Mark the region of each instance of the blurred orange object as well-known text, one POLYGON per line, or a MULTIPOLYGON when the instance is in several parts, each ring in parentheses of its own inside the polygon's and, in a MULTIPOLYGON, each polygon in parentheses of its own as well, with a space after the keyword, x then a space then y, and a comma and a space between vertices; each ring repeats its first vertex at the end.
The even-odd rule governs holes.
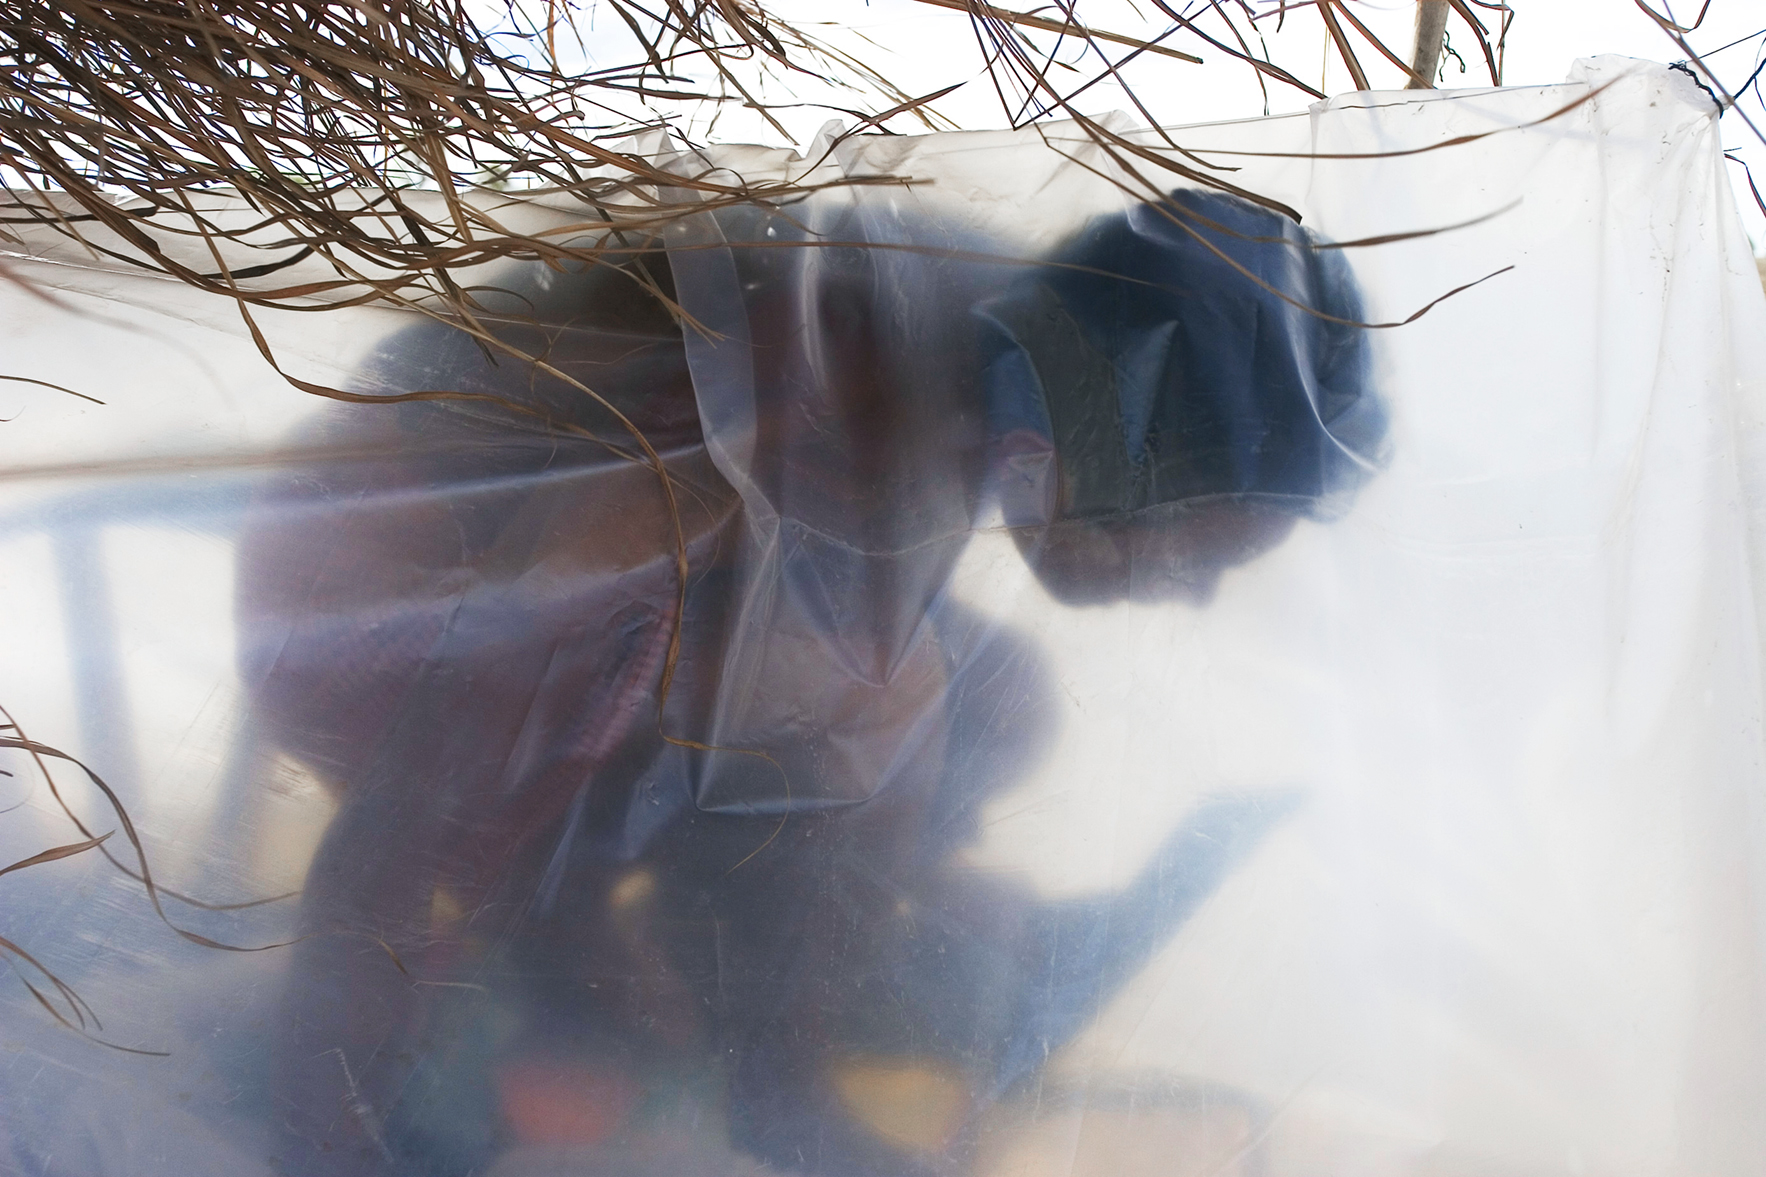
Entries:
POLYGON ((496 1082, 502 1115, 518 1143, 537 1145, 589 1145, 605 1141, 626 1123, 641 1098, 642 1089, 634 1080, 618 1071, 554 1060, 531 1059, 505 1065, 497 1069, 496 1082))

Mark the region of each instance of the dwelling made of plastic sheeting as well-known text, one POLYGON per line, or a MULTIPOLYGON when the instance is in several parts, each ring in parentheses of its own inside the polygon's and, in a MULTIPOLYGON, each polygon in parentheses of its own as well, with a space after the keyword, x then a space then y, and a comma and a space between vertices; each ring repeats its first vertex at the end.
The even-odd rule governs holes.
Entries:
MULTIPOLYGON (((846 139, 808 158, 750 147, 677 154, 671 166, 743 176, 877 180, 689 218, 590 271, 503 265, 477 283, 498 339, 544 365, 501 359, 443 321, 387 307, 253 312, 283 371, 368 398, 352 405, 303 395, 268 367, 232 303, 29 231, 0 288, 0 373, 65 387, 0 383, 0 701, 11 714, 0 801, 0 862, 81 840, 58 795, 105 847, 0 876, 0 930, 16 975, 0 984, 0 1173, 94 1177, 499 1177, 810 1174, 832 1177, 1754 1177, 1766 1155, 1766 824, 1757 564, 1766 496, 1766 306, 1723 172, 1715 108, 1685 73, 1602 57, 1556 88, 1348 95, 1294 116, 1185 128, 1175 138, 1238 185, 1300 214, 1192 188, 1146 204, 1094 142, 1074 128, 846 139), (28 739, 68 753, 113 789, 141 844, 78 765, 17 747, 28 739), (426 389, 473 398, 372 403, 426 389)), ((482 193, 510 223, 566 226, 573 211, 515 193, 482 193)))

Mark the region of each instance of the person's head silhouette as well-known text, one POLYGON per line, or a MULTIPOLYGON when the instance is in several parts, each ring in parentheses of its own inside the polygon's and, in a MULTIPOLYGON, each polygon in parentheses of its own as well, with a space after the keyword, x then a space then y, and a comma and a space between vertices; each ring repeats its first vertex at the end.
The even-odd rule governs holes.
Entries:
MULTIPOLYGON (((388 1147, 433 1168, 467 1163, 562 1098, 519 1058, 460 1067, 515 1075, 499 1126, 487 1095, 469 1117, 442 1072, 410 1085, 413 1062, 388 1043, 428 1041, 446 990, 414 991, 363 939, 398 950, 401 968, 445 969, 488 943, 534 966, 538 1037, 593 1043, 604 1086, 637 1083, 639 1056, 737 1044, 728 1087, 733 1140, 779 1166, 819 1139, 820 1172, 919 1172, 836 1096, 829 1060, 896 1056, 923 1037, 966 1044, 961 1058, 914 1057, 996 1094, 1087 1015, 1075 985, 1019 967, 1039 936, 1070 933, 1027 896, 974 887, 947 862, 974 829, 980 804, 1033 758, 1047 727, 1033 644, 949 601, 953 566, 993 495, 1036 577, 1063 602, 1207 598, 1222 571, 1279 542, 1296 518, 1337 513, 1381 457, 1386 419, 1372 390, 1349 271, 1289 221, 1233 198, 1182 193, 1093 223, 1029 271, 943 254, 857 247, 732 250, 743 339, 699 350, 665 304, 695 271, 659 250, 579 274, 539 271, 494 326, 501 338, 593 387, 643 428, 675 479, 690 565, 672 712, 659 716, 661 682, 676 626, 676 539, 658 484, 611 413, 579 390, 429 321, 391 335, 364 369, 365 390, 484 392, 518 405, 439 401, 340 410, 321 440, 332 452, 270 495, 241 551, 242 664, 272 738, 334 782, 342 804, 312 869, 280 1084, 289 1136, 312 1150, 307 1171, 373 1172, 388 1147), (338 1099, 408 1101, 383 1141, 330 1150, 338 1099), (746 400, 708 404, 709 363, 742 365, 746 400), (884 976, 900 990, 902 1018, 873 1016, 865 985, 884 976), (701 975, 750 986, 742 1005, 706 990, 701 975), (869 920, 879 929, 861 953, 842 946, 869 920), (665 723, 681 735, 727 752, 665 744, 665 723), (928 932, 899 930, 916 903, 928 932)), ((1186 826, 1162 870, 1188 876, 1182 896, 1135 890, 1119 924, 1141 930, 1086 983, 1102 994, 1159 944, 1274 820, 1226 805, 1186 826)), ((833 233, 866 240, 862 217, 833 233)))
POLYGON ((1222 571, 1280 542, 1297 518, 1339 514, 1381 459, 1387 429, 1383 405, 1371 390, 1359 295, 1344 259, 1287 218, 1230 195, 1180 189, 1165 200, 1093 222, 1008 293, 978 308, 995 341, 986 377, 996 483, 1005 518, 1026 558, 1052 593, 1069 603, 1168 597, 1207 601, 1222 571))

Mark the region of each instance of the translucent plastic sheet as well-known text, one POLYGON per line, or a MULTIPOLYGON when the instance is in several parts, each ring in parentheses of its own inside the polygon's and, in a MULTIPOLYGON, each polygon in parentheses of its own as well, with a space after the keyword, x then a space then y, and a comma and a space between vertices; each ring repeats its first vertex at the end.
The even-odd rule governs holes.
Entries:
MULTIPOLYGON (((22 958, 0 990, 0 1171, 35 1174, 1320 1175, 1755 1174, 1766 1151, 1766 1025, 1758 551, 1766 310, 1723 178, 1708 99, 1661 67, 1602 58, 1546 90, 1346 97, 1304 116, 1185 130, 1237 183, 1294 207, 1305 228, 1232 198, 1179 191, 1161 209, 1135 205, 1098 151, 1070 129, 843 141, 823 168, 896 180, 687 221, 617 271, 487 273, 499 338, 548 365, 496 361, 444 324, 381 310, 259 316, 284 370, 367 395, 443 389, 505 399, 347 406, 303 397, 267 369, 230 306, 53 243, 6 263, 53 297, 2 286, 5 374, 56 382, 107 404, 9 383, 0 487, 0 697, 26 735, 81 758, 129 809, 162 901, 93 850, 1 876, 0 932, 82 998, 91 1041, 56 1024, 68 1001, 22 958), (669 470, 672 505, 613 408, 641 432, 669 470), (1450 290, 1509 267, 1407 326, 1381 330, 1450 290), (1396 243, 1318 248, 1466 222, 1470 227, 1396 243), (1448 150, 1365 157, 1501 130, 1448 150)), ((29 757, 4 750, 3 861, 80 840, 29 757)), ((122 864, 139 869, 115 812, 73 765, 50 761, 60 793, 122 864)), ((676 163, 759 176, 808 166, 780 153, 737 148, 676 163)), ((498 212, 563 225, 570 212, 536 203, 498 212)))

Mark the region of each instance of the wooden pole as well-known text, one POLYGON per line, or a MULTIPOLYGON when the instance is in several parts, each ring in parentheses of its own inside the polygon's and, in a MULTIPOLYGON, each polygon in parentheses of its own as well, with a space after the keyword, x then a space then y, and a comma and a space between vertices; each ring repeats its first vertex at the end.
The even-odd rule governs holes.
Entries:
POLYGON ((1423 80, 1413 79, 1407 84, 1406 89, 1433 88, 1439 65, 1450 6, 1448 0, 1418 0, 1415 40, 1411 69, 1423 80))

